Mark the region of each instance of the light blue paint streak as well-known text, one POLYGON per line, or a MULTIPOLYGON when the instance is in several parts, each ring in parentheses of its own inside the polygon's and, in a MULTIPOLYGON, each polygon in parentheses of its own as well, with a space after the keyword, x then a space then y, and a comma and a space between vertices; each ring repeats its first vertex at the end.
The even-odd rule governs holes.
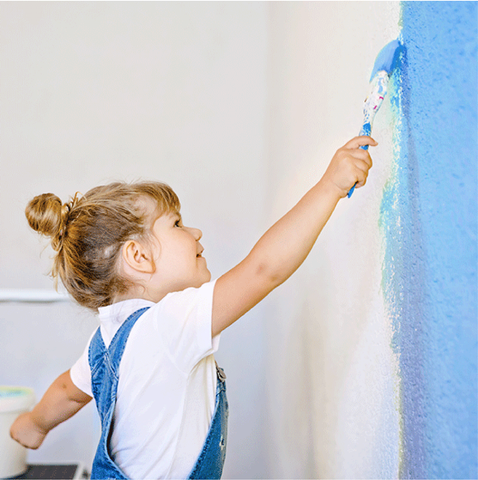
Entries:
POLYGON ((402 2, 402 31, 400 39, 405 46, 399 69, 392 78, 391 103, 401 121, 395 134, 398 148, 394 176, 386 187, 381 208, 381 225, 387 242, 383 282, 385 295, 394 324, 394 347, 400 358, 402 431, 403 449, 400 476, 406 478, 478 478, 478 443, 477 296, 478 234, 477 190, 478 128, 477 112, 478 70, 478 11, 476 2, 402 2))

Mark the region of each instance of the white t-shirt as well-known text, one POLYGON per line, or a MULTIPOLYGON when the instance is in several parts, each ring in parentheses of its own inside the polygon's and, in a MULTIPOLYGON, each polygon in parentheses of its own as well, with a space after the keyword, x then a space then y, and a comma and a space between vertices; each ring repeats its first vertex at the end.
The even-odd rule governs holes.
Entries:
MULTIPOLYGON (((197 460, 208 432, 215 406, 216 382, 216 369, 213 353, 218 350, 220 335, 211 338, 212 301, 215 282, 209 282, 198 288, 189 288, 183 291, 169 294, 158 303, 138 299, 124 301, 99 309, 100 328, 106 346, 108 346, 119 327, 133 312, 146 306, 151 306, 139 319, 131 331, 120 365, 117 401, 114 415, 113 432, 110 444, 114 460, 130 479, 186 478, 197 460)), ((89 341, 83 354, 70 371, 73 384, 92 397, 91 374, 88 362, 89 341)))

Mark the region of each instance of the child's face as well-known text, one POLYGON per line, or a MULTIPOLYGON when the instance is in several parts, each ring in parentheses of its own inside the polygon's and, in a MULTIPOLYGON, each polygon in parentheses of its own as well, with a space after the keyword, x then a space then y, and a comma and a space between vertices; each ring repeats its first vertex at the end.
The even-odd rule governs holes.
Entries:
POLYGON ((207 267, 206 259, 201 255, 204 249, 199 241, 203 234, 199 229, 183 226, 180 214, 172 213, 162 215, 156 220, 152 228, 152 232, 156 240, 154 248, 154 258, 156 269, 154 276, 157 277, 157 285, 168 293, 183 290, 189 287, 198 287, 211 280, 211 275, 207 267))

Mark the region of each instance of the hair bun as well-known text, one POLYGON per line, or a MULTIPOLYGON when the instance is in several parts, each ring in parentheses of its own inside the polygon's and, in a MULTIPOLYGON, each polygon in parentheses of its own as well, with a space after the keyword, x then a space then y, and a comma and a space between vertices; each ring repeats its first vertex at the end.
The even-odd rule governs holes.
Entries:
POLYGON ((31 228, 41 234, 52 238, 52 244, 55 249, 56 240, 59 240, 61 231, 66 219, 67 211, 64 207, 59 197, 51 193, 47 193, 34 197, 28 204, 25 211, 26 217, 31 228))

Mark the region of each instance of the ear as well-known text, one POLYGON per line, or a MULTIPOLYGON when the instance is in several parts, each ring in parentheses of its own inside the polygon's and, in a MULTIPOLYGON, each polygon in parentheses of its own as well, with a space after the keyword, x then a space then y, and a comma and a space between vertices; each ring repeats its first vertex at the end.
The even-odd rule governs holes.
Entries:
POLYGON ((154 273, 155 269, 154 261, 151 256, 151 252, 142 245, 137 241, 133 240, 128 240, 124 245, 122 249, 122 254, 123 258, 127 265, 137 272, 144 273, 154 273))

